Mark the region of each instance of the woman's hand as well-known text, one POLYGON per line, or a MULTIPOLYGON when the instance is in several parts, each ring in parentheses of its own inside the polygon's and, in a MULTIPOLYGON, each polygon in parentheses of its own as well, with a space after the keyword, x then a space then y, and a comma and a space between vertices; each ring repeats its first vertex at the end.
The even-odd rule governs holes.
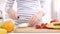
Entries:
POLYGON ((17 12, 16 12, 11 8, 7 10, 8 16, 9 14, 9 17, 15 20, 19 19, 18 18, 17 12))
POLYGON ((31 27, 36 25, 38 20, 43 17, 44 13, 42 12, 40 12, 32 16, 31 17, 29 21, 28 20, 29 26, 31 26, 31 27))

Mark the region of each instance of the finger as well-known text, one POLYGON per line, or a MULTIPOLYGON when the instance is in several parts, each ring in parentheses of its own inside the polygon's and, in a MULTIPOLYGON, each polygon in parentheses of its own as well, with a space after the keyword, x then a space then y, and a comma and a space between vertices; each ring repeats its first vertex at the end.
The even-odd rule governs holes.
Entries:
POLYGON ((36 25, 38 20, 37 17, 34 17, 33 20, 33 25, 36 25))
POLYGON ((31 20, 28 22, 30 27, 34 26, 33 25, 33 21, 31 20))
POLYGON ((32 22, 33 16, 31 16, 28 22, 31 23, 32 22))
POLYGON ((32 26, 34 25, 34 15, 30 17, 32 18, 29 19, 29 25, 32 26))

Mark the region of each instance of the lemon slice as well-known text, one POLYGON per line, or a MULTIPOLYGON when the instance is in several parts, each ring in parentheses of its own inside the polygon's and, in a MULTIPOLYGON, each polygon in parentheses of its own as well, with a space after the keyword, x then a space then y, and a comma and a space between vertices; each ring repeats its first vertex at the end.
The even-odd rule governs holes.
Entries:
POLYGON ((58 22, 54 23, 56 22, 45 25, 48 27, 46 28, 60 28, 60 23, 58 22))

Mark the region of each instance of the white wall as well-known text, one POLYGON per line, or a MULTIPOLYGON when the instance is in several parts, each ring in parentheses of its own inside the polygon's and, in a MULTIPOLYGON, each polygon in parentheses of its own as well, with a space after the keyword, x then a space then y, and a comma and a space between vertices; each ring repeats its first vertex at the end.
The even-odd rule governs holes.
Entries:
POLYGON ((53 16, 57 16, 56 17, 60 22, 60 0, 54 0, 54 13, 55 11, 57 15, 55 15, 53 16))

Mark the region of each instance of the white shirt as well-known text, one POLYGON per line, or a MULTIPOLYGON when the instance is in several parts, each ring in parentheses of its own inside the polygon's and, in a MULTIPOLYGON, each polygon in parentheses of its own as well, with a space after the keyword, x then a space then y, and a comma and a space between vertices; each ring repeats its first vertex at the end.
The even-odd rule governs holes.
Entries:
MULTIPOLYGON (((27 23, 30 17, 35 14, 41 10, 42 10, 40 3, 40 0, 16 0, 17 4, 17 10, 18 14, 20 17, 18 21, 16 22, 20 22, 17 24, 22 23, 27 23)), ((12 7, 15 0, 8 0, 7 3, 6 7, 8 8, 12 7)))

